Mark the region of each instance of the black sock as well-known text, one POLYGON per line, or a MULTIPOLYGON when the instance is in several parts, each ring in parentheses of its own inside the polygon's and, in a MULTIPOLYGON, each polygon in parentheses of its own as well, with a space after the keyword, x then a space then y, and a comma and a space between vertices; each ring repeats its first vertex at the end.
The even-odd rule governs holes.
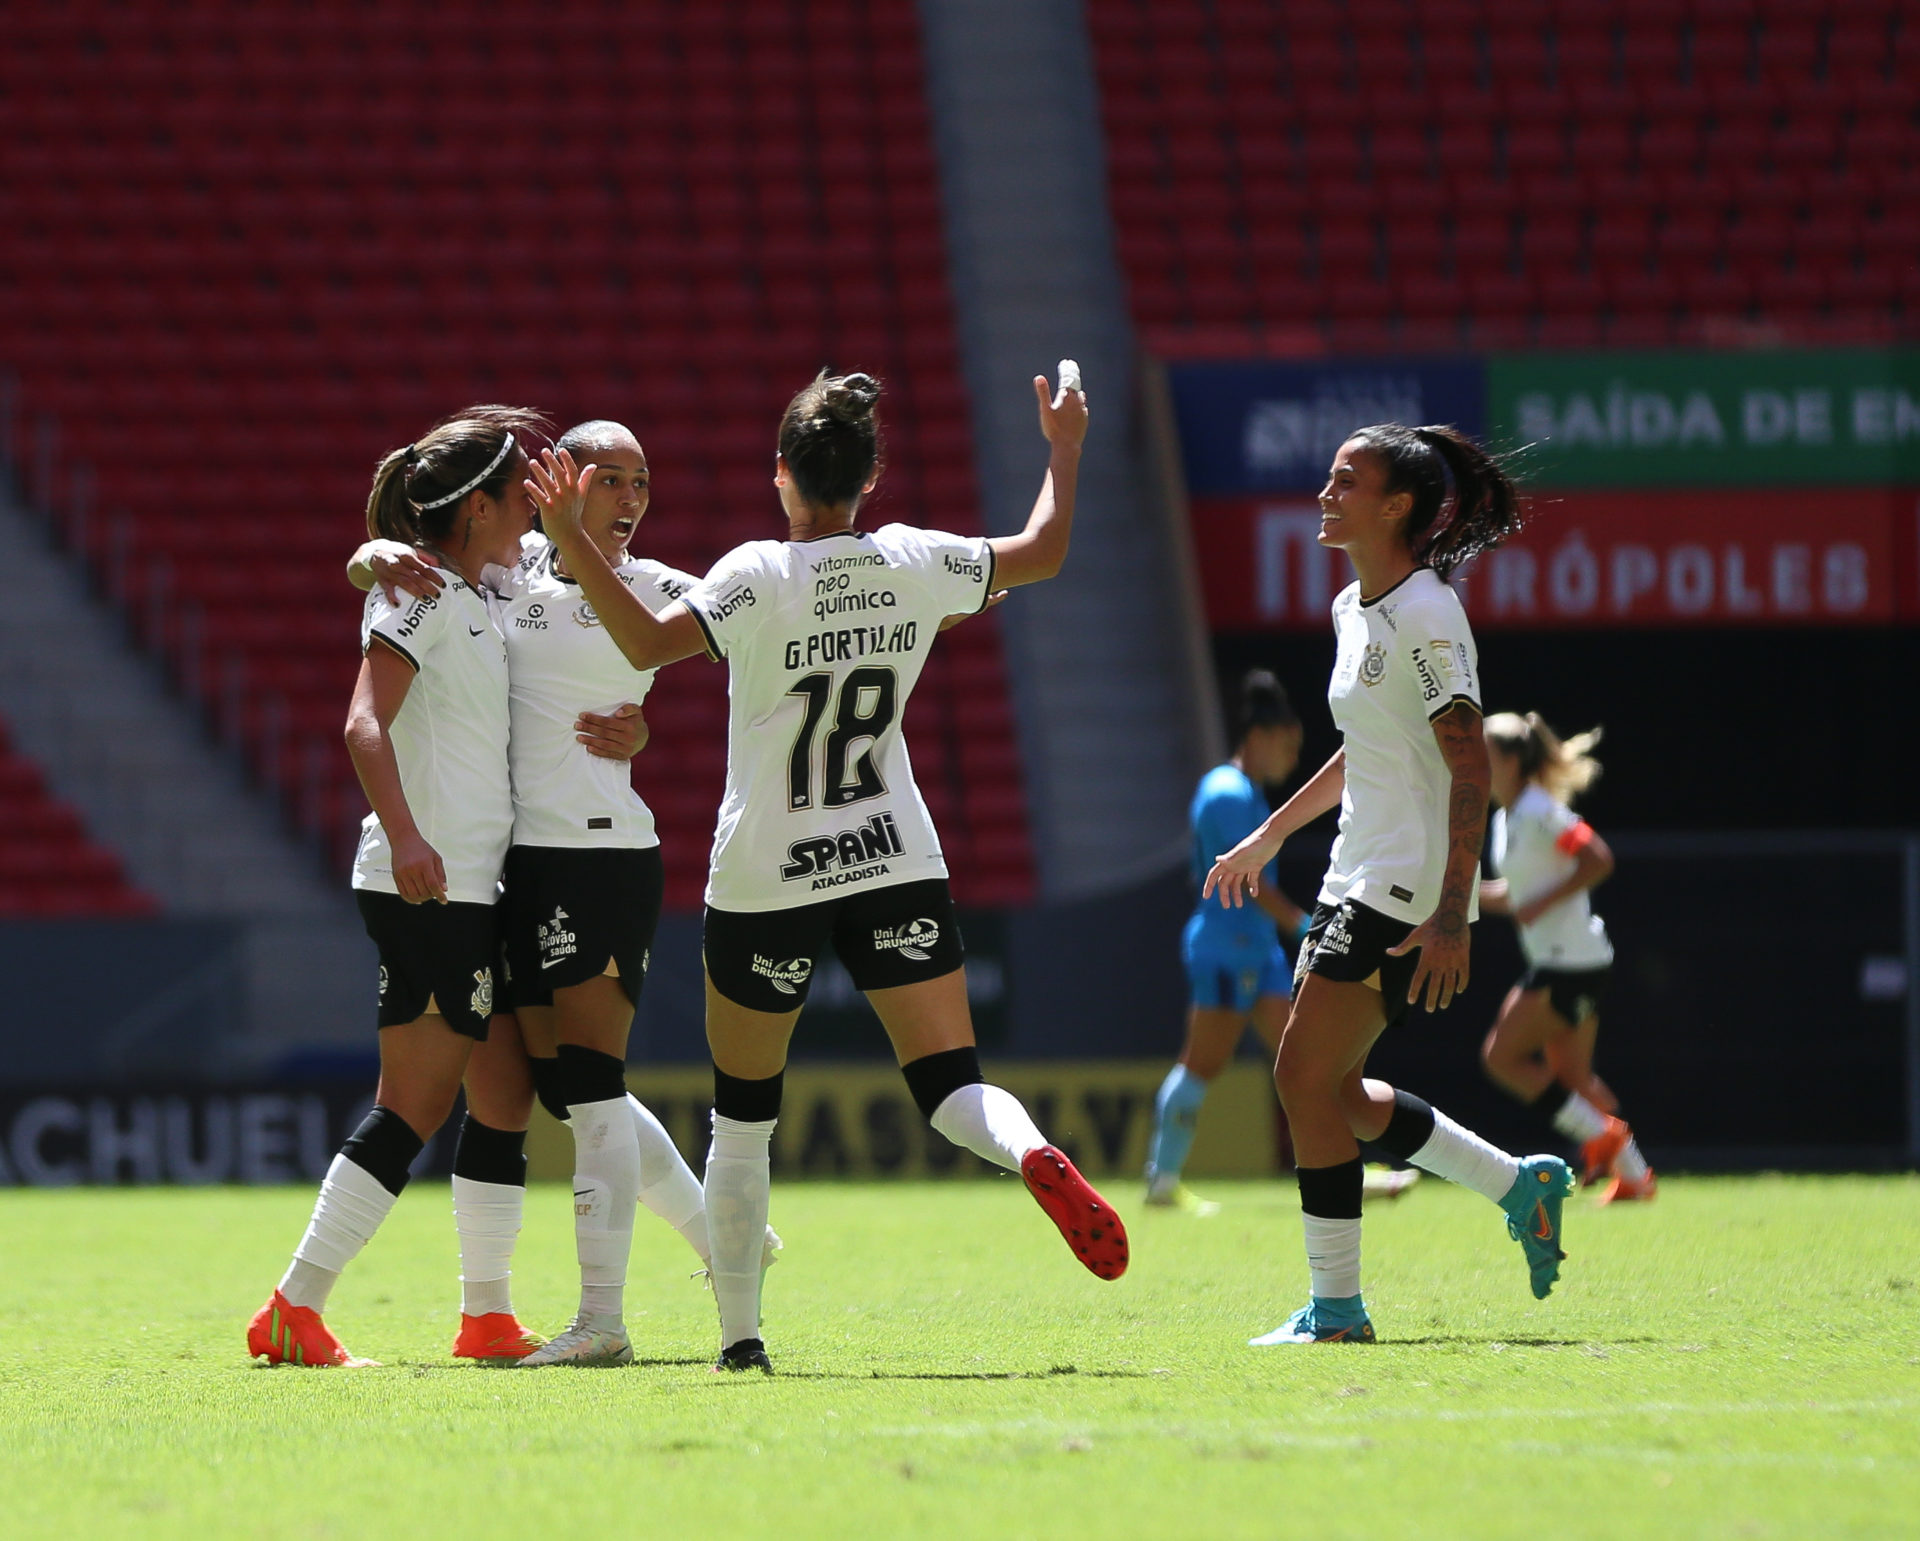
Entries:
POLYGON ((965 1046, 923 1056, 902 1066, 902 1073, 910 1092, 923 1115, 930 1119, 949 1095, 964 1086, 984 1082, 976 1046, 965 1046))
POLYGON ((1408 1092, 1396 1090, 1394 1094, 1394 1107, 1387 1126, 1373 1142, 1395 1158, 1409 1163, 1431 1137, 1434 1129, 1434 1114, 1430 1105, 1408 1092))
POLYGON ((524 1153, 525 1132, 500 1130, 481 1123, 469 1112, 463 1120, 454 1156, 453 1175, 474 1181, 525 1187, 527 1163, 524 1153))
POLYGON ((716 1065, 714 1069, 714 1111, 716 1115, 745 1123, 760 1123, 777 1119, 782 1101, 784 1070, 764 1079, 736 1078, 724 1072, 716 1065))
POLYGON ((529 1057, 529 1063, 536 1096, 541 1105, 559 1122, 566 1123, 569 1117, 565 1100, 559 1096, 557 1083, 558 1061, 556 1057, 529 1057))
POLYGON ((1549 1128, 1553 1127, 1554 1119, 1573 1095, 1572 1090, 1554 1081, 1529 1105, 1549 1128))
POLYGON ((1361 1218, 1365 1168, 1357 1155, 1352 1160, 1327 1167, 1295 1169, 1303 1213, 1320 1218, 1340 1220, 1361 1218))
POLYGON ((340 1154, 365 1170, 393 1195, 398 1196, 408 1183, 410 1167, 426 1144, 398 1113, 377 1104, 341 1148, 340 1154))
POLYGON ((610 1054, 571 1044, 561 1044, 558 1049, 556 1073, 554 1077, 556 1094, 567 1108, 577 1105, 619 1099, 626 1095, 625 1068, 623 1061, 610 1054))

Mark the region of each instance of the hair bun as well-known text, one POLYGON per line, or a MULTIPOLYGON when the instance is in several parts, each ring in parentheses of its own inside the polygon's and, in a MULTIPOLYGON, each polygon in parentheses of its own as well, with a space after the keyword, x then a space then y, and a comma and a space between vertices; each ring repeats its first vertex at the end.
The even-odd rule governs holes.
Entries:
POLYGON ((880 381, 867 374, 855 373, 826 382, 821 399, 826 412, 837 421, 847 424, 857 424, 871 418, 881 391, 880 381))

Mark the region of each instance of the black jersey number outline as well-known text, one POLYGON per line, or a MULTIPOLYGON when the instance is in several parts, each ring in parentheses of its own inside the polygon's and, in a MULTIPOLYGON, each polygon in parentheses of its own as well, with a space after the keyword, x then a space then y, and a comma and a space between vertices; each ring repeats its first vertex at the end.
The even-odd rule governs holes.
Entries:
MULTIPOLYGON (((826 736, 820 802, 823 807, 837 808, 884 794, 887 789, 873 761, 873 747, 894 721, 898 701, 897 672, 893 667, 868 665, 852 669, 841 684, 832 726, 826 736), (849 752, 862 738, 871 741, 852 763, 849 783, 849 752), (863 710, 863 696, 871 705, 863 710)), ((814 803, 814 743, 833 690, 833 674, 821 672, 802 677, 786 694, 800 696, 805 704, 803 721, 791 749, 788 764, 789 810, 809 809, 814 803)))

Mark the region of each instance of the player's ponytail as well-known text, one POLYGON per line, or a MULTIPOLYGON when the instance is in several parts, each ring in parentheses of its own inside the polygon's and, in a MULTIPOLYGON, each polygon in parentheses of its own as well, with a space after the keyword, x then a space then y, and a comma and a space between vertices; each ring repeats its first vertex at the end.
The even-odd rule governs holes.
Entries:
POLYGON ((1256 668, 1247 672, 1240 683, 1234 716, 1234 742, 1241 745, 1253 729, 1299 725, 1299 719, 1282 684, 1271 671, 1256 668))
POLYGON ((1496 457, 1451 426, 1407 427, 1398 423, 1369 426, 1351 436, 1379 456, 1386 470, 1386 492, 1411 492, 1414 501, 1405 525, 1407 544, 1415 558, 1444 578, 1473 557, 1492 549, 1521 527, 1518 488, 1496 457))
POLYGON ((1592 753, 1602 739, 1600 726, 1562 740, 1538 713, 1500 713, 1488 718, 1484 727, 1490 743, 1516 759, 1524 781, 1538 781, 1554 799, 1568 804, 1591 787, 1601 773, 1601 766, 1592 753))
POLYGON ((832 377, 823 370, 810 384, 794 396, 782 418, 777 449, 805 502, 815 507, 842 507, 859 498, 879 467, 881 446, 876 407, 881 391, 881 382, 864 372, 832 377))
POLYGON ((545 435, 552 425, 538 411, 483 403, 444 419, 415 443, 390 452, 380 461, 366 506, 369 537, 415 544, 438 541, 449 533, 467 497, 477 491, 499 501, 523 477, 528 445, 545 435))

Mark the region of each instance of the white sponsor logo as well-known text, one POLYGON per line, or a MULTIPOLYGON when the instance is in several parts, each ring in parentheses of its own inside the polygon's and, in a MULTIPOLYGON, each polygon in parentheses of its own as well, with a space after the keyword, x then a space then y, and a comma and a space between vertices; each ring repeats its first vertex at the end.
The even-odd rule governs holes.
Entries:
POLYGON ((543 970, 556 966, 567 957, 578 953, 577 935, 566 923, 571 919, 563 907, 557 906, 553 918, 537 926, 537 944, 542 956, 541 966, 543 970))
POLYGON ((798 957, 780 963, 755 953, 750 969, 754 975, 767 979, 777 991, 787 995, 797 995, 800 988, 806 986, 814 964, 812 958, 798 957))
POLYGON ((938 923, 930 918, 921 917, 894 928, 876 928, 873 937, 875 951, 897 951, 901 956, 917 961, 927 961, 930 957, 930 949, 937 945, 941 934, 938 923))
POLYGON ((378 994, 380 999, 384 1000, 388 992, 390 981, 389 971, 385 965, 380 965, 378 972, 378 994))

